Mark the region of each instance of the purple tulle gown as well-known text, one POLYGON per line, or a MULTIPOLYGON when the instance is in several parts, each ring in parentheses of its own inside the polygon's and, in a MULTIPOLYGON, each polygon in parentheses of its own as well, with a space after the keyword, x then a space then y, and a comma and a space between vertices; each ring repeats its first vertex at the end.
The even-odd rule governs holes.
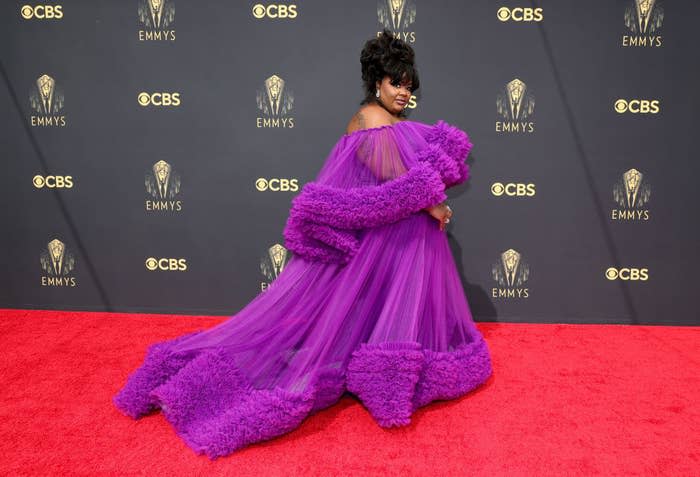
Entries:
POLYGON ((216 326, 150 345, 142 365, 132 373, 113 400, 118 409, 134 419, 160 409, 182 440, 196 452, 215 459, 257 441, 269 439, 295 429, 306 417, 337 402, 345 391, 354 394, 381 427, 406 426, 415 410, 435 400, 454 399, 483 384, 492 373, 489 349, 474 323, 445 233, 424 208, 444 201, 446 188, 463 182, 470 176, 466 158, 472 146, 465 132, 441 120, 432 125, 410 120, 344 134, 332 149, 315 181, 307 183, 294 199, 284 231, 285 245, 293 254, 277 278, 238 313, 216 326))

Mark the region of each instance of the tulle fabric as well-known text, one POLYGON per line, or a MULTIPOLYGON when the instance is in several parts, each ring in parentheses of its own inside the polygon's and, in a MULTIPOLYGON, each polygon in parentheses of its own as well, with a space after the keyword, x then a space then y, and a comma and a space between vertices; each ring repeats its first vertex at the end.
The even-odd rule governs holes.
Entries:
MULTIPOLYGON (((439 230, 438 222, 423 209, 398 221, 355 231, 360 247, 348 263, 325 263, 294 255, 267 290, 259 294, 234 316, 214 327, 149 346, 143 365, 133 373, 113 401, 121 411, 135 419, 160 409, 189 447, 214 459, 254 442, 268 439, 294 429, 308 416, 335 403, 344 392, 354 392, 380 426, 389 427, 409 424, 414 410, 438 399, 455 399, 483 383, 492 372, 487 345, 475 326, 445 233, 439 230)), ((344 189, 359 186, 373 187, 402 176, 420 161, 419 151, 428 148, 434 126, 410 121, 345 134, 332 149, 315 182, 344 189)))

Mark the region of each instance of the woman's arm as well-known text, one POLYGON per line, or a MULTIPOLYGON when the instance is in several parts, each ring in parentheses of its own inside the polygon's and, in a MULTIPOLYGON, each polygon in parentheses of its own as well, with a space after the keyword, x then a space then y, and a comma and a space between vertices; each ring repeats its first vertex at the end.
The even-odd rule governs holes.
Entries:
POLYGON ((343 189, 311 182, 304 185, 301 192, 292 201, 291 215, 300 219, 351 230, 377 226, 395 222, 423 209, 443 202, 446 198, 445 185, 437 171, 429 163, 418 163, 403 174, 396 178, 374 186, 365 186, 343 189))

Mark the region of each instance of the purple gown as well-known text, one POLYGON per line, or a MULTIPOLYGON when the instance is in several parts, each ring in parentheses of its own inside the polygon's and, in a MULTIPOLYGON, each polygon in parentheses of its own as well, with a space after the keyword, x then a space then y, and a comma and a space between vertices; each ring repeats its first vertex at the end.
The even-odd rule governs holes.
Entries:
POLYGON ((260 293, 239 312, 219 325, 148 346, 143 364, 130 374, 125 385, 112 399, 117 408, 134 419, 160 409, 189 448, 214 460, 249 444, 278 436, 297 428, 306 417, 337 402, 345 391, 355 394, 381 427, 408 425, 413 411, 435 400, 454 399, 483 384, 492 373, 489 349, 474 323, 445 233, 424 208, 444 201, 446 188, 463 182, 470 176, 466 158, 473 146, 465 132, 441 120, 432 125, 410 120, 344 134, 332 149, 317 177, 294 197, 284 232, 285 245, 293 255, 267 290, 260 293))

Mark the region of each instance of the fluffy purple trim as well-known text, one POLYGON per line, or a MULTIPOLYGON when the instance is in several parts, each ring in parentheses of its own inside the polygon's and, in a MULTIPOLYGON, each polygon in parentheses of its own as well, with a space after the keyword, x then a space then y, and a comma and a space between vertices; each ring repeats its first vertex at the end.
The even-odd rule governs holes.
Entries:
POLYGON ((347 370, 347 390, 357 395, 380 426, 385 427, 401 426, 409 424, 412 413, 418 408, 438 399, 453 399, 466 393, 483 383, 492 373, 491 361, 488 349, 483 337, 479 337, 477 341, 461 345, 452 351, 440 352, 422 348, 418 342, 401 342, 370 344, 364 343, 353 354, 347 370))
POLYGON ((441 352, 423 349, 418 342, 363 343, 353 352, 347 368, 331 367, 315 371, 307 381, 305 377, 300 380, 298 392, 276 387, 269 389, 258 389, 253 386, 224 346, 220 346, 179 352, 171 351, 172 344, 202 332, 198 331, 173 340, 150 345, 143 365, 130 375, 124 387, 113 399, 116 406, 128 416, 137 419, 154 410, 161 409, 165 417, 185 443, 198 454, 205 454, 212 460, 255 442, 264 441, 291 431, 300 425, 306 417, 337 402, 346 390, 354 393, 360 398, 381 427, 408 425, 414 410, 436 399, 452 399, 462 395, 484 382, 492 373, 489 353, 483 338, 475 342, 462 345, 453 351, 441 352))
POLYGON ((172 340, 152 344, 147 349, 144 362, 140 367, 130 374, 126 384, 112 399, 115 406, 128 416, 136 419, 158 409, 157 400, 148 395, 149 391, 164 383, 173 375, 190 361, 193 357, 186 354, 174 355, 169 351, 172 345, 204 331, 199 330, 184 335, 172 340))
POLYGON ((393 223, 425 208, 446 200, 445 184, 437 171, 429 164, 421 162, 399 177, 375 186, 365 186, 343 189, 314 182, 307 183, 292 201, 292 206, 283 232, 286 248, 305 258, 330 263, 347 263, 354 255, 359 247, 359 239, 356 231, 364 228, 393 223))
POLYGON ((419 160, 429 163, 439 172, 446 188, 465 182, 469 178, 470 172, 469 167, 465 161, 473 146, 466 132, 439 119, 428 133, 425 138, 428 145, 417 153, 419 160))
POLYGON ((359 240, 353 231, 343 230, 304 220, 290 214, 283 232, 286 248, 309 260, 330 263, 338 263, 345 264, 354 256, 359 247, 359 240))
POLYGON ((299 393, 291 392, 279 387, 272 389, 255 389, 224 347, 213 347, 184 353, 169 351, 170 344, 180 339, 152 346, 142 366, 131 375, 125 386, 113 400, 119 409, 132 418, 138 418, 151 411, 159 408, 186 444, 198 454, 205 454, 211 459, 226 455, 249 444, 273 438, 295 429, 309 415, 338 401, 345 389, 345 375, 337 367, 318 371, 299 393))
POLYGON ((401 220, 424 208, 438 204, 446 199, 445 186, 436 170, 428 163, 419 163, 398 177, 375 186, 363 186, 343 189, 314 182, 305 184, 301 192, 292 201, 293 206, 290 213, 298 218, 343 229, 360 229, 388 224, 401 220))
POLYGON ((359 349, 353 352, 347 371, 346 381, 347 389, 358 396, 380 426, 385 427, 401 426, 409 424, 412 411, 412 398, 424 364, 424 358, 420 343, 414 342, 397 343, 361 344, 359 349))
POLYGON ((464 343, 460 345, 453 351, 439 352, 428 349, 424 349, 425 364, 421 378, 418 383, 413 400, 414 410, 426 405, 435 400, 450 400, 461 396, 485 382, 492 373, 492 367, 490 355, 486 342, 482 336, 470 343, 464 343))

